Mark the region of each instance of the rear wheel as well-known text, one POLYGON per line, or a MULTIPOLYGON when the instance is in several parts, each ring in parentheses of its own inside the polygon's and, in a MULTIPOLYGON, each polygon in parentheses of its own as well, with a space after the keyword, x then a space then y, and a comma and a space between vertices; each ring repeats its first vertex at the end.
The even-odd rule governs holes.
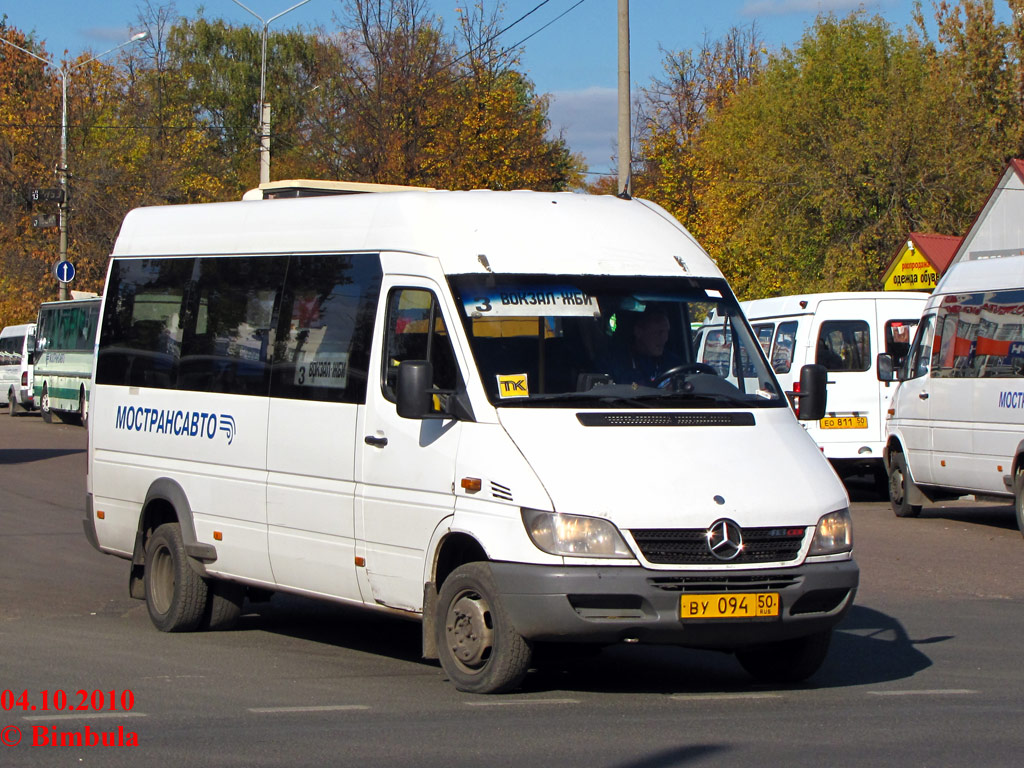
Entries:
POLYGON ((208 597, 207 582, 189 565, 178 523, 168 523, 160 526, 155 530, 146 545, 145 584, 145 594, 148 611, 153 624, 163 632, 192 631, 199 627, 207 607, 208 597))
POLYGON ((827 655, 831 638, 831 629, 803 637, 756 646, 736 652, 737 659, 746 671, 759 681, 773 683, 796 683, 807 679, 819 669, 827 655))
POLYGON ((17 405, 13 388, 8 393, 9 414, 12 418, 17 415, 17 405))
POLYGON ((897 517, 916 517, 920 514, 922 506, 908 503, 908 487, 912 482, 909 478, 909 474, 905 457, 902 452, 895 452, 890 456, 889 467, 889 497, 894 512, 897 517))
POLYGON ((475 693, 500 693, 518 687, 529 668, 532 647, 515 631, 503 607, 488 564, 483 562, 473 562, 461 566, 451 573, 442 585, 437 604, 436 639, 440 663, 458 690, 475 693))
POLYGON ((44 385, 41 395, 40 402, 40 412, 42 420, 46 423, 52 423, 53 417, 49 396, 48 387, 44 385))

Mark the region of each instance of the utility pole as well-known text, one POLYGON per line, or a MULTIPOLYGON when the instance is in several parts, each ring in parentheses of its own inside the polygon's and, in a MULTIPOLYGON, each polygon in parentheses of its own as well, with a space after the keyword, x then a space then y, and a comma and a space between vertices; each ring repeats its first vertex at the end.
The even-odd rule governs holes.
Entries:
POLYGON ((620 197, 630 197, 632 192, 631 175, 631 143, 630 76, 629 0, 618 0, 618 193, 620 197))
POLYGON ((294 5, 268 19, 264 19, 238 0, 232 1, 255 17, 262 24, 260 93, 257 114, 260 125, 259 147, 260 155, 260 184, 268 183, 270 179, 270 106, 265 102, 266 62, 266 54, 269 25, 275 20, 310 1, 302 0, 294 5))

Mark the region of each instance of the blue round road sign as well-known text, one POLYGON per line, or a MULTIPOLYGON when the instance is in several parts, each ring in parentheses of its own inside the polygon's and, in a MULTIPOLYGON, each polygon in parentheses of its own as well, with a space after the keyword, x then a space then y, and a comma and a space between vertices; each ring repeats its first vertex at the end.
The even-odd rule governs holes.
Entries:
POLYGON ((54 267, 54 274, 58 281, 62 283, 68 283, 73 280, 76 274, 76 270, 72 262, 68 261, 58 261, 54 267))

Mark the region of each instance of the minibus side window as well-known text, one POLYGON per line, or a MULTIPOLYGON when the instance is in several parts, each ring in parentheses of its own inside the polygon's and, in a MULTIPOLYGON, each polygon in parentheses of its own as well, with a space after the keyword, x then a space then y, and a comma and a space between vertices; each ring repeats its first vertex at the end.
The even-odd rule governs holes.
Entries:
POLYGON ((307 256, 291 256, 274 333, 271 382, 271 397, 362 404, 366 401, 367 376, 373 327, 380 290, 381 272, 379 258, 374 255, 351 255, 307 256))
POLYGON ((923 317, 919 326, 907 358, 905 374, 904 378, 916 378, 927 375, 931 364, 934 323, 935 316, 930 314, 923 317))
POLYGON ((905 319, 901 320, 890 320, 885 323, 884 334, 885 353, 892 358, 894 369, 902 366, 908 354, 913 333, 918 321, 917 320, 905 319))
POLYGON ((457 380, 457 365, 448 332, 436 298, 430 290, 413 288, 393 289, 388 298, 382 378, 382 391, 388 400, 395 403, 398 365, 407 360, 429 360, 433 366, 433 388, 440 390, 455 390, 457 380))
POLYGON ((287 257, 199 258, 186 294, 186 321, 181 345, 177 389, 261 396, 269 395, 269 350, 273 311, 283 282, 287 257))
POLYGON ((844 320, 842 321, 826 321, 821 324, 817 345, 816 363, 824 365, 828 371, 868 371, 871 365, 869 327, 865 321, 844 320))
POLYGON ((757 324, 752 326, 756 337, 762 348, 766 356, 768 356, 775 328, 774 322, 773 323, 757 324))
POLYGON ((798 321, 787 321, 780 323, 775 339, 770 358, 771 366, 776 373, 786 374, 791 370, 795 345, 795 339, 798 328, 798 321))
MULTIPOLYGON (((100 337, 96 376, 97 383, 104 384, 172 389, 176 387, 178 363, 182 337, 182 316, 185 287, 192 276, 195 258, 176 259, 118 259, 112 264, 100 337)), ((37 331, 37 353, 44 349, 48 330, 44 323, 37 331)))

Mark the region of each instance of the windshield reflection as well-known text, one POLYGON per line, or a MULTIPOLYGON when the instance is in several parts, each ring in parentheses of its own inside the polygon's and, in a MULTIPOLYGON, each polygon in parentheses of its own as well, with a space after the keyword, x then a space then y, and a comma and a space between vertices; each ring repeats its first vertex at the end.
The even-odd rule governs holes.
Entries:
POLYGON ((505 407, 718 408, 785 407, 786 403, 757 343, 740 317, 738 305, 722 279, 605 276, 491 275, 470 274, 449 278, 487 395, 493 405, 505 407), (696 333, 711 313, 720 324, 715 335, 696 333))

